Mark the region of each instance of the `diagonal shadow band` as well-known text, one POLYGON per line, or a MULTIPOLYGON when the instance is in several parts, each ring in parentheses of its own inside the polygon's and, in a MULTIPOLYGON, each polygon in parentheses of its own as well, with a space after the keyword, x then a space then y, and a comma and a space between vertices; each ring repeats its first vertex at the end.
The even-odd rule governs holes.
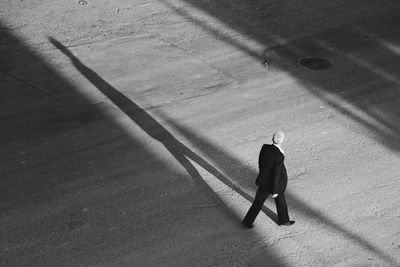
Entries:
MULTIPOLYGON (((51 43, 68 57, 79 72, 85 77, 100 91, 109 99, 146 133, 153 138, 159 141, 185 169, 196 184, 215 199, 220 200, 219 198, 212 190, 202 178, 198 171, 188 159, 190 159, 198 164, 227 186, 251 202, 255 199, 245 192, 239 187, 233 183, 224 175, 208 162, 179 141, 166 129, 149 114, 135 103, 108 83, 92 70, 87 67, 77 58, 63 45, 53 38, 49 37, 51 43)), ((265 206, 263 208, 264 213, 278 225, 277 215, 265 206)), ((225 207, 226 211, 232 215, 232 211, 225 207)))
MULTIPOLYGON (((215 9, 215 6, 198 1, 185 0, 190 5, 202 10, 226 24, 230 28, 242 33, 251 39, 264 45, 264 52, 257 51, 233 38, 213 26, 191 14, 188 9, 179 7, 169 1, 162 1, 166 7, 194 25, 213 35, 215 38, 224 42, 228 45, 232 46, 258 61, 265 63, 265 56, 276 55, 279 59, 294 60, 290 66, 297 65, 298 59, 308 55, 298 44, 304 37, 304 33, 296 34, 289 38, 281 35, 275 30, 267 25, 254 27, 258 22, 264 24, 268 20, 261 20, 257 19, 258 15, 263 17, 265 10, 257 6, 263 2, 221 1, 215 9), (244 16, 235 9, 235 5, 244 6, 253 13, 250 21, 243 20, 244 16)), ((336 89, 330 85, 330 80, 326 79, 321 82, 316 77, 311 78, 300 73, 295 73, 295 70, 280 63, 279 60, 274 61, 271 67, 291 73, 313 94, 335 109, 373 132, 376 140, 391 150, 398 152, 400 149, 399 140, 400 142, 399 125, 390 120, 386 120, 367 106, 363 106, 349 96, 344 96, 334 90, 336 89), (358 108, 373 119, 373 123, 349 109, 344 107, 341 102, 349 103, 358 108), (326 91, 341 99, 341 101, 332 100, 326 96, 326 91), (318 85, 317 89, 312 88, 316 86, 308 86, 311 85, 318 85)), ((335 55, 345 56, 347 63, 352 65, 362 71, 369 73, 380 80, 392 83, 398 87, 397 73, 392 70, 392 74, 384 69, 378 69, 374 66, 374 62, 369 63, 361 59, 343 52, 337 45, 330 43, 327 37, 336 35, 335 29, 332 29, 327 32, 322 32, 314 36, 318 37, 314 40, 309 36, 305 36, 307 40, 311 39, 313 41, 305 43, 307 47, 322 48, 329 53, 330 50, 335 51, 335 55)), ((389 111, 381 107, 384 114, 387 113, 397 117, 396 112, 389 111)), ((387 49, 381 49, 380 51, 386 50, 391 58, 397 58, 396 53, 392 53, 387 49)), ((342 39, 348 39, 348 36, 341 36, 342 39)), ((362 39, 366 38, 362 36, 358 37, 362 39)), ((346 88, 349 92, 352 88, 346 88)), ((397 92, 393 89, 391 93, 397 92)))
MULTIPOLYGON (((52 44, 66 55, 81 74, 86 78, 128 116, 133 121, 150 136, 162 143, 165 147, 185 169, 197 185, 207 192, 214 198, 219 200, 219 198, 205 182, 197 170, 188 159, 192 160, 246 199, 252 202, 253 198, 232 182, 212 165, 179 141, 166 129, 149 114, 135 103, 113 87, 93 71, 80 62, 68 49, 56 40, 50 37, 49 39, 52 44)), ((303 201, 288 191, 287 196, 288 201, 295 204, 293 208, 297 210, 311 220, 321 223, 355 242, 365 249, 370 251, 387 262, 392 266, 399 266, 399 263, 383 250, 375 246, 370 242, 361 236, 352 232, 308 205, 303 201)), ((226 153, 221 157, 221 151, 218 152, 219 157, 214 157, 217 153, 214 145, 197 134, 182 126, 164 115, 161 115, 168 123, 184 136, 193 141, 194 145, 201 147, 206 151, 213 156, 213 161, 223 169, 230 169, 217 159, 222 158, 227 159, 230 163, 238 166, 242 165, 240 161, 226 153)), ((277 223, 277 215, 264 206, 263 211, 273 220, 277 223)), ((243 166, 244 170, 254 176, 255 172, 243 166)), ((225 206, 226 211, 233 216, 234 214, 225 206)))

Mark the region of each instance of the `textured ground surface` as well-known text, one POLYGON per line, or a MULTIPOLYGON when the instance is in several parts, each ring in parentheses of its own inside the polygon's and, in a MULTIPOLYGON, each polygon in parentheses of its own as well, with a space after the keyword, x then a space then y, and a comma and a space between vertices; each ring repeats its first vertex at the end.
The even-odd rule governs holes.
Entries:
POLYGON ((400 61, 399 2, 387 0, 285 1, 131 0, 89 0, 83 5, 74 0, 62 1, 36 0, 0 2, 0 266, 355 266, 400 266, 400 77, 400 61), (267 208, 257 219, 253 230, 242 229, 240 223, 254 195, 257 158, 261 144, 270 142, 270 136, 276 128, 285 131, 288 139, 284 146, 289 177, 288 203, 290 213, 296 224, 289 228, 278 227, 274 221, 275 208, 271 200, 266 203, 267 208), (331 60, 333 67, 323 71, 313 71, 298 65, 299 59, 310 56, 322 57, 331 60), (266 53, 269 59, 269 69, 262 66, 266 53))

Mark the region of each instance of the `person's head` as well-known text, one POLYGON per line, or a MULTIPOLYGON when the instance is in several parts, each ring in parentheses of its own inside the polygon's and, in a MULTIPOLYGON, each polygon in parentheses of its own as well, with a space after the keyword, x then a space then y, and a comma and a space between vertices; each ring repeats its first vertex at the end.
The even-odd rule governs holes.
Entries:
POLYGON ((273 135, 272 140, 274 144, 278 145, 282 144, 285 138, 285 136, 283 132, 281 131, 276 131, 273 135))

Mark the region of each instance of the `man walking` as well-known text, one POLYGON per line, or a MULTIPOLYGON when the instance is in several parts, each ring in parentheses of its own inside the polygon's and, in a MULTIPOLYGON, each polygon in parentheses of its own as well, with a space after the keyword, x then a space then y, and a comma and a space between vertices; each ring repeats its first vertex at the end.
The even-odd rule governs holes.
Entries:
POLYGON ((281 130, 274 133, 272 138, 273 144, 270 145, 264 144, 261 149, 259 156, 259 173, 255 182, 258 188, 254 201, 242 222, 245 227, 249 228, 253 228, 253 223, 262 208, 264 203, 270 194, 274 199, 276 206, 278 218, 278 224, 289 226, 295 223, 295 221, 290 221, 286 201, 284 195, 287 185, 287 172, 284 163, 284 152, 281 147, 285 137, 284 133, 281 130))

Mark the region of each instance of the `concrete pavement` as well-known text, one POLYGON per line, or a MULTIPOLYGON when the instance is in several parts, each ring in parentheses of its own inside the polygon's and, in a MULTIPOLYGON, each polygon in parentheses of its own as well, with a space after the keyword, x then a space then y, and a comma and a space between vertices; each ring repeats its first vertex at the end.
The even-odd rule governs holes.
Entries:
POLYGON ((397 32, 399 4, 394 1, 332 1, 328 3, 293 1, 283 3, 271 1, 253 3, 229 1, 215 3, 191 1, 104 1, 81 5, 74 1, 56 3, 48 1, 8 2, 1 4, 0 52, 1 110, 1 163, 0 264, 6 266, 329 266, 397 266, 400 260, 399 194, 399 136, 398 45, 400 36, 397 32), (288 205, 296 225, 289 228, 278 227, 274 221, 275 208, 272 202, 266 203, 265 214, 260 215, 253 230, 241 229, 240 222, 254 195, 258 150, 277 128, 287 133, 286 162, 289 173, 288 205), (298 60, 308 56, 323 57, 333 61, 333 68, 323 71, 313 71, 298 65, 298 60), (269 70, 262 65, 264 50, 272 58, 269 70))

